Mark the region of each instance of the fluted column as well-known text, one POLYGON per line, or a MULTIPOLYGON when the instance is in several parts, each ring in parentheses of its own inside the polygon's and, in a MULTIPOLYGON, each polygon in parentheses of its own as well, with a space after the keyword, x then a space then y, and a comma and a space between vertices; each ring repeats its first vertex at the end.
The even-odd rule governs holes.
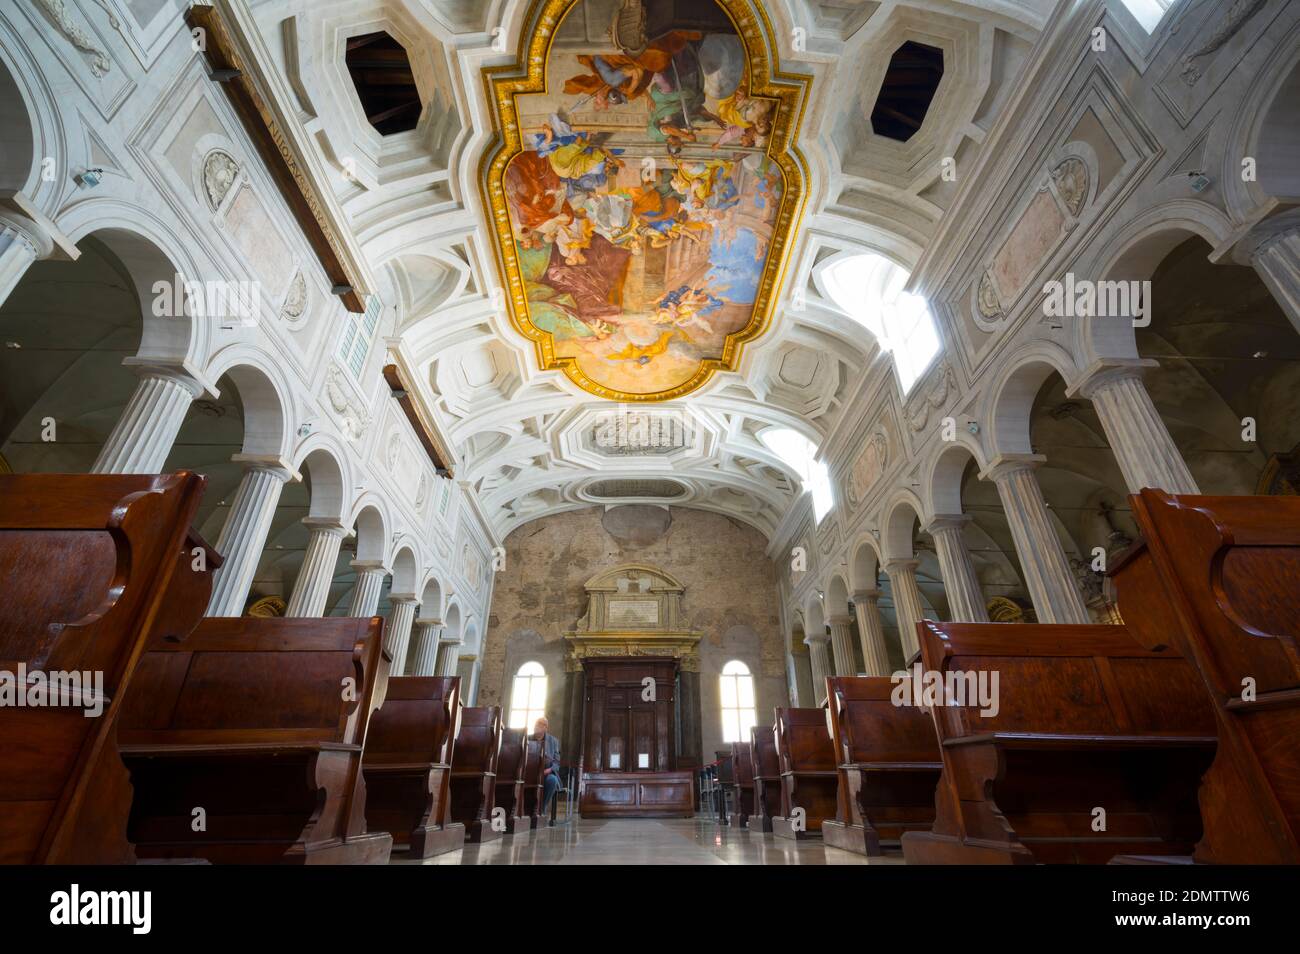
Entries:
POLYGON ((857 672, 855 656, 853 649, 851 629, 853 618, 846 614, 829 617, 831 646, 834 665, 834 674, 838 676, 855 676, 857 672))
POLYGON ((877 588, 855 592, 852 597, 858 624, 859 634, 867 676, 890 676, 890 667, 878 602, 883 592, 877 588))
POLYGON ((436 665, 436 675, 446 677, 454 677, 457 673, 461 649, 463 644, 460 640, 442 641, 439 648, 436 665))
POLYGON ((925 617, 916 576, 919 561, 908 559, 888 561, 883 567, 888 577, 905 660, 910 660, 919 650, 919 642, 917 634, 917 624, 925 617))
POLYGON ((804 642, 809 647, 809 651, 813 685, 813 707, 820 706, 826 695, 826 677, 832 673, 828 651, 829 637, 823 633, 813 633, 806 635, 804 642))
POLYGON ((1258 246, 1250 257, 1251 263, 1295 328, 1300 332, 1300 229, 1292 229, 1272 236, 1258 246))
POLYGON ((203 390, 203 386, 183 370, 163 367, 140 367, 140 381, 91 469, 92 473, 109 474, 151 474, 161 472, 192 402, 203 390))
POLYGON ((1045 459, 1037 455, 1001 455, 980 476, 995 482, 1003 505, 1028 590, 1040 623, 1087 623, 1091 621, 1060 540, 1051 522, 1034 470, 1045 459))
POLYGON ((81 253, 68 238, 21 193, 0 196, 0 306, 4 303, 33 263, 46 258, 75 261, 81 253))
POLYGON ((308 517, 301 522, 309 528, 309 538, 303 562, 286 610, 286 617, 319 617, 323 614, 336 570, 339 551, 347 530, 337 520, 308 517))
POLYGON ((1141 378, 1144 368, 1158 366, 1156 361, 1139 359, 1100 363, 1077 385, 1069 389, 1070 396, 1079 395, 1092 402, 1130 492, 1136 493, 1145 488, 1161 489, 1174 494, 1200 494, 1197 485, 1150 397, 1141 378))
POLYGON ((407 669, 406 675, 427 676, 436 675, 436 663, 439 640, 442 624, 441 620, 421 619, 416 621, 413 636, 414 645, 410 664, 407 669))
POLYGON ((245 465, 244 474, 215 547, 223 558, 223 564, 215 571, 213 589, 206 616, 241 616, 260 560, 283 486, 297 476, 277 458, 258 457, 239 454, 231 459, 245 465))
POLYGON ((382 562, 353 560, 351 566, 357 574, 355 591, 348 616, 366 618, 375 616, 381 595, 384 581, 388 571, 382 562))
POLYGON ((966 514, 936 516, 925 528, 934 540, 950 611, 954 622, 989 622, 982 590, 963 537, 963 529, 970 519, 966 514))
POLYGON ((403 675, 413 626, 419 603, 414 594, 390 595, 391 610, 385 626, 385 645, 391 660, 390 673, 394 675, 403 675))

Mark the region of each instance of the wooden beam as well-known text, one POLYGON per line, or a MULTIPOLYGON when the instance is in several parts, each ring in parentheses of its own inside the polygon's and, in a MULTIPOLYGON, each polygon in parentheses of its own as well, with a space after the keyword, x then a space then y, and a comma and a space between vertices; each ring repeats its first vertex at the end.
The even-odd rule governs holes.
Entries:
POLYGON ((428 421, 419 404, 415 401, 412 389, 402 369, 397 364, 386 364, 383 370, 384 377, 394 397, 398 402, 436 469, 448 477, 454 478, 454 457, 450 450, 440 438, 432 422, 428 421))
POLYGON ((204 51, 214 78, 220 81, 266 166, 334 287, 348 289, 339 295, 348 311, 359 313, 365 312, 364 282, 345 265, 347 260, 325 208, 306 172, 295 158, 293 149, 266 101, 244 68, 233 39, 216 9, 205 3, 189 7, 186 18, 191 30, 203 30, 204 51))

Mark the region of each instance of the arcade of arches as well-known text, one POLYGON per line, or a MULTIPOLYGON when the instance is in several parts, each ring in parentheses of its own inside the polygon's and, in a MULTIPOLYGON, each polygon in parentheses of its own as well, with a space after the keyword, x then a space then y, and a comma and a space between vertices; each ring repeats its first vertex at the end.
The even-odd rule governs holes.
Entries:
MULTIPOLYGON (((233 80, 190 41, 196 15, 180 0, 0 5, 0 475, 201 473, 207 481, 191 527, 218 555, 205 618, 382 619, 389 676, 457 677, 464 707, 499 707, 507 731, 547 718, 576 804, 581 770, 602 786, 651 748, 654 776, 688 775, 687 809, 701 808, 700 772, 779 708, 823 706, 828 676, 890 676, 918 654, 917 622, 1123 623, 1108 567, 1141 536, 1129 496, 1149 486, 1177 494, 1288 496, 1300 486, 1300 3, 1223 4, 1173 0, 699 0, 327 0, 214 0, 222 52, 241 64, 233 80), (613 710, 637 660, 667 660, 668 675, 635 673, 670 692, 660 708, 613 710), (1055 310, 1051 282, 1102 290, 1055 310), (529 49, 545 53, 542 73, 528 74, 529 49)), ((592 812, 566 834, 538 836, 527 858, 503 841, 437 856, 439 863, 577 860, 822 862, 839 850, 803 841, 714 841, 711 819, 624 823, 592 812)))

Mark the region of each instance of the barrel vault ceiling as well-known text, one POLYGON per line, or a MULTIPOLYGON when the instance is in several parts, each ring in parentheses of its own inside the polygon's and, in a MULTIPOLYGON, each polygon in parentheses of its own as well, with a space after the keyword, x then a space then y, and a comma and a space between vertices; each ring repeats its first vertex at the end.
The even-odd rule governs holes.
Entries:
MULTIPOLYGON (((761 0, 783 70, 808 76, 807 103, 797 145, 807 164, 806 204, 800 225, 790 237, 788 268, 765 335, 746 347, 734 371, 720 371, 685 397, 652 405, 623 405, 589 395, 559 370, 540 370, 535 347, 512 326, 480 189, 480 163, 494 146, 493 118, 482 70, 512 63, 532 0, 249 0, 281 104, 313 143, 384 299, 400 318, 384 332, 399 341, 425 399, 459 455, 457 478, 475 488, 485 514, 502 535, 536 516, 599 503, 669 503, 724 513, 772 535, 800 492, 799 476, 758 439, 765 428, 788 427, 821 445, 870 381, 893 372, 870 332, 834 306, 819 290, 818 270, 844 252, 875 251, 908 268, 934 233, 956 189, 939 175, 943 156, 968 164, 1015 88, 1017 75, 1046 20, 1048 0, 761 0), (942 51, 943 74, 922 119, 906 141, 875 133, 870 121, 895 53, 908 42, 942 51), (383 31, 404 49, 410 72, 390 71, 392 44, 361 39, 383 31)), ((613 22, 620 0, 581 0, 583 16, 613 22)), ((903 84, 920 80, 901 59, 892 66, 903 84)), ((892 103, 918 95, 903 85, 892 103)))

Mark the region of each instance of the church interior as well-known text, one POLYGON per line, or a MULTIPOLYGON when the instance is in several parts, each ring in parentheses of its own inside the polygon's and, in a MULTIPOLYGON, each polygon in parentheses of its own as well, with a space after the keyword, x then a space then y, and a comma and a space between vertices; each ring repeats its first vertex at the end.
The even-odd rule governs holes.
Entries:
POLYGON ((855 865, 897 875, 910 866, 1146 866, 1187 872, 1300 861, 1300 0, 6 0, 0 7, 0 676, 0 858, 9 865, 227 866, 855 865))

